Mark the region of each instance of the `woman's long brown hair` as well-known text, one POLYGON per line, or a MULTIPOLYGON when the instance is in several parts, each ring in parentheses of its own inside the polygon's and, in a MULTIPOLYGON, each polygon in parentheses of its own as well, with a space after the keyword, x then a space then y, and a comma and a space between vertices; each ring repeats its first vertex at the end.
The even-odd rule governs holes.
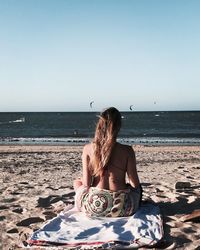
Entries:
POLYGON ((93 157, 92 157, 90 166, 93 176, 98 176, 102 174, 104 169, 108 165, 112 152, 114 146, 116 141, 117 136, 121 126, 121 115, 119 111, 115 108, 114 107, 110 107, 102 112, 97 123, 95 133, 93 144, 93 157))

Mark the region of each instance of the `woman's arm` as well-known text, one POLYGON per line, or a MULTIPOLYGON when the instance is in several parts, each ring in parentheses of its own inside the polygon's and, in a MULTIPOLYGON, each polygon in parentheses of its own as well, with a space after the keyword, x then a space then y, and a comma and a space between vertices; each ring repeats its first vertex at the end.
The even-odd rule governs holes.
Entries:
POLYGON ((90 156, 91 144, 88 144, 84 146, 82 156, 82 168, 83 166, 82 179, 83 185, 86 187, 90 187, 91 183, 91 175, 89 170, 90 156))
POLYGON ((127 165, 127 174, 129 179, 129 183, 135 188, 137 188, 140 184, 140 183, 136 167, 136 159, 134 151, 131 146, 130 149, 127 165))

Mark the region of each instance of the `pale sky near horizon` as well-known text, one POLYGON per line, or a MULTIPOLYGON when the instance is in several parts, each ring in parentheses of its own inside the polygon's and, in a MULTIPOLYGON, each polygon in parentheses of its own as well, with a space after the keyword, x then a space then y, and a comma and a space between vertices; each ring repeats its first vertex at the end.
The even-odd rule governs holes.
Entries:
POLYGON ((0 112, 17 111, 98 111, 113 105, 122 111, 128 111, 131 104, 134 111, 171 110, 200 110, 200 75, 199 71, 200 61, 200 0, 194 0, 44 0, 0 0, 0 112), (94 100, 92 108, 88 104, 94 100))

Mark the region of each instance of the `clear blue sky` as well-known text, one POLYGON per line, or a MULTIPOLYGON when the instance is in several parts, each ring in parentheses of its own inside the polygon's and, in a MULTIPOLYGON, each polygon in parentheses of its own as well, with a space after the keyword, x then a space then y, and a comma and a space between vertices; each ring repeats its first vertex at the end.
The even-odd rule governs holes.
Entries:
POLYGON ((115 106, 121 110, 128 110, 132 104, 135 111, 164 110, 200 110, 200 0, 194 0, 0 0, 0 111, 98 111, 109 106, 115 106), (89 105, 90 101, 95 101, 91 110, 89 105))

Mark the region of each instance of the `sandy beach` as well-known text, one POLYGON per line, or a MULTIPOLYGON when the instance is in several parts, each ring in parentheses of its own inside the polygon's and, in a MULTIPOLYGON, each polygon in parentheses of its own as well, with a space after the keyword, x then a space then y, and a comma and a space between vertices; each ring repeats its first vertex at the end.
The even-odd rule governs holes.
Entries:
MULTIPOLYGON (((0 245, 0 249, 20 249, 20 246, 26 245, 26 240, 32 232, 38 229, 48 220, 54 217, 66 206, 73 203, 74 194, 72 186, 73 179, 79 175, 81 171, 81 160, 82 146, 18 146, 0 146, 0 245)), ((150 199, 159 204, 162 212, 164 225, 164 239, 156 249, 200 249, 200 150, 200 146, 142 146, 136 145, 132 147, 136 150, 137 168, 144 192, 144 199, 150 199)))

